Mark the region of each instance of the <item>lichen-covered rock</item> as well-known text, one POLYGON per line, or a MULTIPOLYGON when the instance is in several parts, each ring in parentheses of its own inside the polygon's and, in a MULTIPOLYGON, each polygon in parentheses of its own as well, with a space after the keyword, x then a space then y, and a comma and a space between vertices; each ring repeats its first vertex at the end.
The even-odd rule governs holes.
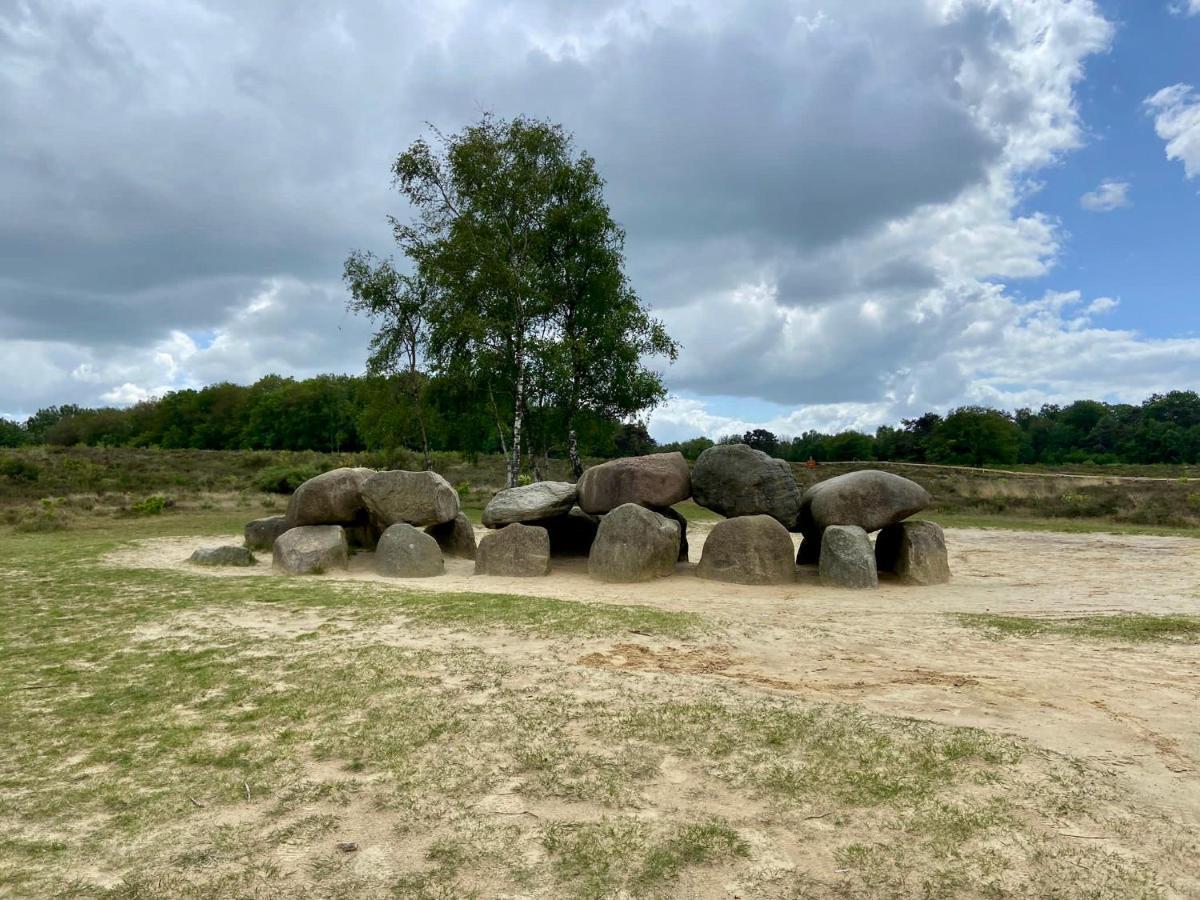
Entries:
POLYGON ((256 561, 250 550, 245 547, 230 545, 206 548, 197 548, 190 557, 190 562, 200 565, 213 566, 231 566, 244 567, 253 565, 256 561))
POLYGON ((786 528, 773 517, 766 515, 752 515, 723 520, 714 526, 705 540, 697 572, 700 577, 710 580, 752 585, 788 583, 795 579, 795 565, 792 538, 786 528))
POLYGON ((290 499, 286 518, 293 527, 297 526, 339 524, 353 524, 365 521, 366 515, 361 489, 366 480, 374 474, 374 470, 363 468, 340 468, 319 475, 302 483, 290 499))
POLYGON ((819 565, 819 579, 824 586, 857 589, 872 589, 878 586, 876 561, 869 537, 863 528, 853 525, 831 525, 823 531, 819 565))
POLYGON ((346 569, 348 565, 348 547, 343 527, 336 525, 302 526, 293 528, 278 537, 273 545, 273 563, 276 568, 288 574, 317 574, 336 569, 346 569))
POLYGON ((405 522, 389 526, 380 537, 375 552, 375 564, 378 574, 389 577, 410 578, 431 577, 443 574, 445 570, 443 552, 434 537, 405 522))
POLYGON ((692 471, 692 493, 697 504, 728 518, 755 515, 769 515, 790 531, 796 528, 800 510, 801 493, 789 465, 745 444, 712 446, 701 453, 692 471))
POLYGON ((419 472, 395 470, 374 473, 364 481, 361 490, 363 499, 373 521, 383 529, 399 522, 421 527, 452 521, 460 509, 458 494, 445 478, 436 473, 428 471, 419 472))
POLYGON ((584 512, 575 506, 565 515, 529 523, 545 529, 549 535, 551 554, 555 557, 584 557, 588 556, 598 530, 600 518, 584 512))
POLYGON ((893 572, 903 584, 930 585, 946 583, 951 579, 943 528, 935 523, 924 521, 905 521, 882 529, 876 538, 875 553, 878 571, 893 572))
POLYGON ((460 512, 451 521, 428 526, 424 531, 436 540, 445 556, 474 560, 476 555, 476 542, 473 525, 466 515, 460 512))
POLYGON ((654 508, 668 507, 689 497, 692 492, 688 465, 681 453, 674 452, 612 460, 585 470, 578 483, 578 506, 589 514, 604 514, 628 503, 654 508))
POLYGON ((574 483, 542 481, 498 491, 484 509, 482 520, 484 527, 497 528, 514 523, 554 518, 567 515, 575 503, 578 489, 574 483))
POLYGON ((891 473, 874 470, 863 470, 835 477, 815 484, 806 491, 801 499, 800 530, 807 534, 819 535, 822 530, 832 525, 856 525, 869 533, 901 521, 930 505, 932 499, 926 489, 910 480, 891 473))
POLYGON ((679 562, 689 562, 689 548, 687 535, 688 525, 687 519, 672 507, 666 507, 664 508, 655 508, 653 511, 677 523, 680 529, 680 544, 677 558, 679 562))
POLYGON ((519 523, 515 523, 483 536, 477 545, 474 574, 515 577, 547 576, 550 572, 550 546, 549 535, 544 528, 519 523))
POLYGON ((252 550, 271 550, 277 537, 293 527, 288 521, 286 516, 278 515, 254 520, 246 524, 244 528, 244 540, 246 547, 252 550))
POLYGON ((673 574, 679 551, 680 529, 678 523, 640 505, 627 502, 603 516, 589 556, 588 567, 589 575, 599 580, 611 582, 641 582, 673 574))

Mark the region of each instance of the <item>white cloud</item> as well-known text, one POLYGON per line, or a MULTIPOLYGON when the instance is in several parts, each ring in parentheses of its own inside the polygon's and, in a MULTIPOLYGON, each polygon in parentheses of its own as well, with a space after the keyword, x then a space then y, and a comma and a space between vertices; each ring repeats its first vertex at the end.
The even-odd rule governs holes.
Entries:
POLYGON ((1093 212, 1108 212, 1113 210, 1130 206, 1131 202, 1129 198, 1130 184, 1126 182, 1113 180, 1103 180, 1095 190, 1083 194, 1080 199, 1080 204, 1083 209, 1093 212))
MULTIPOLYGON (((431 121, 451 132, 488 109, 561 120, 598 161, 616 217, 627 228, 630 277, 685 347, 666 379, 679 398, 654 414, 656 434, 725 433, 764 423, 781 433, 861 427, 966 402, 1036 405, 1044 400, 1131 396, 1200 380, 1193 340, 1154 340, 1094 324, 1114 301, 1063 291, 1027 304, 1012 282, 1051 273, 1066 238, 1055 218, 1037 209, 1036 176, 1084 142, 1075 95, 1087 58, 1108 48, 1113 30, 1092 0, 873 0, 833 5, 822 0, 558 3, 528 0, 410 4, 313 2, 298 16, 284 0, 247 4, 134 0, 104 5, 28 0, 0 36, 0 196, 0 408, 29 411, 50 402, 123 402, 164 389, 261 376, 362 370, 369 327, 344 313, 339 264, 352 247, 388 252, 387 212, 406 213, 387 188, 389 160, 431 121), (712 411, 751 398, 754 417, 712 411)), ((1161 92, 1151 99, 1160 135, 1190 100, 1161 92)), ((1172 130, 1167 150, 1185 160, 1186 134, 1172 130)))
POLYGON ((1154 118, 1156 134, 1166 142, 1166 154, 1168 159, 1182 161, 1187 178, 1200 177, 1200 96, 1191 85, 1179 83, 1162 89, 1144 101, 1154 118))
POLYGON ((1200 15, 1200 0, 1174 0, 1169 6, 1171 12, 1177 15, 1200 15))

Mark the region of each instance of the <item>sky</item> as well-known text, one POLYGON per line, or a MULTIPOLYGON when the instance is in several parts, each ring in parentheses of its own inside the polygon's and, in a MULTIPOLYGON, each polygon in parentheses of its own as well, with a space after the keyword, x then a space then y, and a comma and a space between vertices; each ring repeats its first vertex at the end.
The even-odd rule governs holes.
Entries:
POLYGON ((394 253, 387 216, 410 214, 390 183, 390 162, 431 124, 450 133, 490 112, 559 121, 598 163, 614 216, 627 231, 627 271, 635 288, 684 348, 663 374, 671 396, 648 420, 661 442, 765 426, 780 434, 874 426, 970 403, 1012 409, 1084 398, 1136 403, 1155 391, 1200 388, 1200 0, 594 0, 426 0, 422 2, 287 0, 0 0, 0 415, 20 419, 49 404, 125 405, 172 390, 222 381, 363 371, 372 323, 346 312, 340 267, 351 249, 394 253))

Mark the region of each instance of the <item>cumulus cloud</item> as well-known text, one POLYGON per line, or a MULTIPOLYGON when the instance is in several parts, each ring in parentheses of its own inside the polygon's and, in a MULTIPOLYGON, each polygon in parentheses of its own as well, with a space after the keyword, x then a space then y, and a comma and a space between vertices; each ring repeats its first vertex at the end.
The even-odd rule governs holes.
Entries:
POLYGON ((1196 348, 1185 340, 1151 340, 1095 324, 1106 304, 1066 292, 1028 304, 1009 284, 1051 272, 1065 238, 1056 220, 1036 209, 1035 176, 1083 143, 1075 95, 1088 57, 1108 48, 1113 30, 1092 0, 866 0, 848 5, 806 0, 611 0, 567 5, 541 0, 457 0, 425 4, 290 2, 25 0, 0 16, 0 385, 0 409, 28 412, 47 402, 125 402, 169 388, 263 375, 362 370, 368 325, 345 314, 337 274, 351 247, 387 251, 391 238, 384 216, 407 211, 387 189, 389 160, 431 121, 451 132, 489 110, 561 120, 599 163, 616 218, 625 226, 632 282, 685 346, 666 378, 677 397, 652 419, 657 434, 719 433, 769 421, 780 431, 864 426, 962 402, 1020 403, 1175 386, 1198 377, 1196 348), (754 400, 756 423, 722 415, 715 398, 754 400))
POLYGON ((1103 180, 1095 190, 1083 194, 1080 199, 1080 204, 1083 209, 1093 212, 1107 212, 1132 205, 1129 198, 1130 184, 1126 182, 1111 180, 1103 180))
POLYGON ((1183 162, 1186 175, 1189 179, 1200 175, 1200 96, 1191 85, 1179 83, 1162 89, 1145 100, 1145 105, 1154 119, 1156 133, 1166 144, 1167 159, 1183 162))

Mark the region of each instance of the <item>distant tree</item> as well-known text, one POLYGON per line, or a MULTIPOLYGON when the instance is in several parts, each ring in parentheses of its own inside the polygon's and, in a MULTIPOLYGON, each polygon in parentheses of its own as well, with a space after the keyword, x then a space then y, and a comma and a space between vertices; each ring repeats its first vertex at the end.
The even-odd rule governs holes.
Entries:
POLYGON ((0 418, 0 447, 16 447, 26 443, 28 436, 24 429, 17 423, 6 419, 0 418))
POLYGON ((658 444, 649 434, 644 423, 638 422, 621 424, 614 436, 613 441, 616 456, 623 457, 645 455, 654 451, 658 444))
POLYGON ((934 462, 980 466, 989 463, 1011 464, 1016 461, 1021 439, 1020 429, 1011 417, 1000 411, 982 407, 963 407, 954 410, 937 426, 930 440, 929 455, 934 462))
POLYGON ((741 442, 752 448, 759 450, 771 456, 775 456, 779 448, 779 440, 776 435, 764 428, 757 428, 745 432, 741 438, 741 442))
MULTIPOLYGON (((413 223, 392 220, 396 239, 429 292, 429 359, 434 372, 486 386, 508 459, 507 484, 516 485, 528 436, 523 432, 531 405, 557 409, 570 431, 580 410, 627 417, 651 407, 666 395, 658 375, 640 366, 641 354, 654 353, 673 359, 678 349, 658 323, 647 315, 623 275, 623 234, 611 220, 593 158, 576 152, 571 137, 559 126, 522 117, 506 121, 489 116, 449 138, 436 132, 440 148, 418 139, 394 162, 395 183, 417 214, 413 223), (500 421, 502 403, 512 424, 507 439, 500 421)), ((579 469, 577 452, 571 450, 574 468, 579 469)))
POLYGON ((871 436, 855 431, 846 431, 830 437, 825 440, 825 459, 840 461, 856 461, 873 459, 874 453, 874 442, 871 436))
POLYGON ((418 277, 399 274, 390 259, 378 260, 371 253, 355 252, 345 262, 343 277, 351 295, 349 306, 352 310, 365 313, 380 324, 370 343, 367 371, 371 375, 394 376, 396 384, 411 404, 420 437, 425 470, 433 468, 424 407, 424 394, 429 380, 421 369, 428 344, 430 327, 427 316, 431 306, 429 286, 418 277))
POLYGON ((75 416, 84 411, 81 407, 71 404, 65 404, 61 406, 51 406, 40 409, 24 422, 24 430, 28 438, 28 443, 39 444, 46 442, 46 433, 62 419, 75 416))

